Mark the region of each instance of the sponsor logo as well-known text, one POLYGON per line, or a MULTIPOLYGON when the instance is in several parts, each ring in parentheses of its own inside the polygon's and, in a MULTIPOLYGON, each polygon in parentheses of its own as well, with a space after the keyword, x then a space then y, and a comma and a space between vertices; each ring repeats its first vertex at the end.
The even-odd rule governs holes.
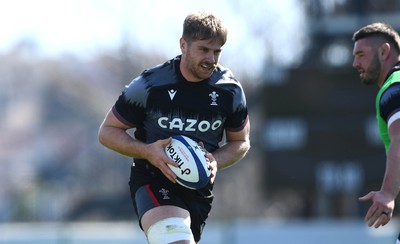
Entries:
POLYGON ((158 125, 162 128, 169 129, 171 130, 176 129, 180 131, 196 131, 205 132, 209 130, 216 130, 222 125, 222 121, 221 120, 217 120, 213 122, 207 121, 205 120, 199 121, 195 119, 189 119, 183 120, 180 118, 174 118, 170 120, 169 118, 165 117, 160 117, 158 120, 158 125))

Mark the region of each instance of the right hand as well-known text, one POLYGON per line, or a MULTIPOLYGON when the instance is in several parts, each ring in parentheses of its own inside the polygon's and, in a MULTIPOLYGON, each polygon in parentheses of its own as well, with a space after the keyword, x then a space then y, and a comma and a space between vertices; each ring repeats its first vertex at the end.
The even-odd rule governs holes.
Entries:
POLYGON ((172 138, 170 136, 170 138, 159 140, 153 143, 147 145, 146 150, 146 152, 144 152, 145 158, 147 160, 154 166, 160 170, 171 182, 176 183, 176 179, 177 177, 173 171, 169 168, 167 164, 169 164, 173 166, 178 167, 178 164, 167 156, 164 149, 166 145, 167 145, 171 142, 172 138))
POLYGON ((370 227, 374 225, 375 228, 386 225, 392 218, 394 207, 394 199, 387 194, 382 191, 372 191, 364 196, 359 198, 360 201, 365 202, 372 201, 372 204, 364 218, 367 223, 368 221, 368 226, 370 227))

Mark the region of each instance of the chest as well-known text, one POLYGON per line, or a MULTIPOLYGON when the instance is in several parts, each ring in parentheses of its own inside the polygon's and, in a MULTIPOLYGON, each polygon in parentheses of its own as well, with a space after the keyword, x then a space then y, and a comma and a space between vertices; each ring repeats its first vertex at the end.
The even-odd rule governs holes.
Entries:
POLYGON ((203 133, 207 132, 220 133, 224 126, 225 121, 232 111, 232 103, 229 94, 221 90, 206 86, 194 86, 184 87, 173 85, 152 89, 149 94, 145 110, 145 124, 153 126, 150 127, 164 132, 168 132, 203 133))
POLYGON ((189 115, 201 117, 218 116, 226 116, 232 111, 232 99, 229 93, 223 90, 211 86, 191 85, 184 86, 180 85, 169 85, 167 86, 159 87, 150 91, 147 102, 146 109, 148 112, 153 111, 157 111, 168 114, 175 113, 175 115, 185 116, 189 116, 189 115))

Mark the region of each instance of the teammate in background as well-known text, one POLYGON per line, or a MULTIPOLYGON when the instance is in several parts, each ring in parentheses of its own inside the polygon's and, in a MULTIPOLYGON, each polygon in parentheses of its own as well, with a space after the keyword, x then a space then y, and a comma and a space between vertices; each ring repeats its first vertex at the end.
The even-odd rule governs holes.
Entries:
POLYGON ((183 25, 183 34, 179 41, 181 54, 163 64, 144 71, 127 86, 106 116, 99 130, 99 140, 105 146, 121 154, 134 158, 129 184, 135 212, 138 216, 140 225, 147 237, 149 243, 192 243, 199 242, 203 228, 210 212, 213 199, 212 189, 217 171, 228 167, 244 157, 250 148, 249 133, 250 127, 245 96, 241 86, 230 70, 218 64, 222 49, 227 39, 227 29, 219 19, 210 13, 197 13, 186 16, 183 25), (176 183, 176 176, 166 164, 176 165, 176 163, 168 158, 163 149, 171 140, 172 135, 185 135, 204 145, 211 163, 212 175, 210 182, 205 188, 198 190, 190 190, 176 183), (126 131, 131 128, 136 128, 133 138, 126 131), (219 146, 225 132, 226 139, 223 144, 219 146))
MULTIPOLYGON (((386 225, 392 218, 395 205, 395 201, 400 189, 400 39, 399 35, 390 25, 383 23, 373 23, 362 28, 354 33, 353 37, 354 45, 353 53, 354 57, 353 66, 359 72, 361 81, 366 85, 375 84, 380 88, 376 98, 376 113, 380 136, 384 144, 386 152, 386 170, 380 190, 370 192, 366 195, 358 199, 361 201, 372 201, 372 204, 365 216, 366 221, 370 227, 374 225, 375 228, 386 225)), ((400 235, 396 243, 400 244, 400 235)))

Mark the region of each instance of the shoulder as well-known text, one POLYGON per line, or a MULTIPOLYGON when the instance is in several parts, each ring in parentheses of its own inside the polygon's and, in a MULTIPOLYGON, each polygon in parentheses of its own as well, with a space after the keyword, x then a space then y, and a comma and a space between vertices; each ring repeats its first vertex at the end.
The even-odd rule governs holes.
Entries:
POLYGON ((179 68, 179 61, 178 57, 177 57, 151 68, 146 70, 138 77, 135 79, 138 81, 146 84, 147 87, 162 85, 176 80, 176 70, 178 66, 179 68))
POLYGON ((217 85, 226 85, 230 84, 235 85, 240 85, 239 81, 235 78, 232 72, 229 68, 226 68, 219 64, 218 64, 216 69, 213 74, 211 78, 217 85))
POLYGON ((381 102, 385 100, 391 99, 395 97, 400 97, 400 80, 398 81, 393 83, 384 91, 383 92, 381 98, 381 102))
POLYGON ((145 70, 137 77, 132 80, 129 85, 126 86, 123 93, 127 99, 133 99, 143 101, 145 100, 150 90, 159 86, 162 86, 176 81, 176 57, 164 63, 145 70))
POLYGON ((380 109, 380 113, 381 117, 388 121, 389 117, 395 113, 396 112, 400 110, 400 82, 396 82, 392 84, 382 93, 379 103, 380 109))
POLYGON ((392 96, 396 96, 399 91, 400 87, 400 71, 396 65, 392 70, 387 76, 386 80, 380 90, 378 94, 380 93, 380 101, 386 100, 391 98, 392 96))
POLYGON ((218 88, 237 93, 238 92, 242 93, 243 89, 241 84, 235 77, 232 72, 229 68, 226 68, 221 65, 218 65, 216 69, 210 79, 211 83, 218 88))
POLYGON ((238 108, 242 108, 246 107, 246 97, 243 89, 241 84, 234 76, 231 70, 220 65, 219 64, 211 78, 212 85, 217 91, 229 95, 227 96, 231 99, 234 110, 238 108))

